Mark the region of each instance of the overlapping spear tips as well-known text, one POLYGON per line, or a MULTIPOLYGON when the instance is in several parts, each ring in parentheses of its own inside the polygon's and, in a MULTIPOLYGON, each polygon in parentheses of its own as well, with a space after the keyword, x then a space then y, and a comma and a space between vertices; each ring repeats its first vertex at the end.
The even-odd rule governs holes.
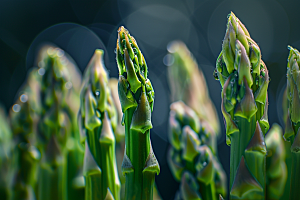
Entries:
POLYGON ((123 114, 129 108, 133 107, 137 107, 141 101, 148 101, 144 105, 149 105, 151 110, 149 113, 153 111, 154 99, 154 91, 151 83, 149 79, 147 78, 148 74, 147 64, 146 63, 144 57, 139 48, 136 41, 122 25, 118 31, 118 36, 116 54, 116 58, 119 70, 119 80, 118 89, 120 101, 123 114), (140 96, 142 99, 144 92, 147 98, 143 100, 135 97, 134 96, 139 90, 142 95, 140 96))
POLYGON ((215 74, 217 74, 223 87, 224 79, 235 70, 237 70, 238 80, 240 85, 245 77, 250 88, 256 80, 253 80, 251 73, 255 74, 260 75, 261 67, 261 54, 260 50, 258 46, 250 37, 249 33, 245 27, 235 15, 231 12, 229 15, 228 20, 226 33, 223 42, 222 47, 222 51, 217 60, 217 65, 216 69, 215 74))
POLYGON ((116 54, 116 58, 119 70, 119 74, 122 75, 126 76, 126 78, 130 84, 130 88, 133 93, 136 93, 137 89, 143 84, 144 85, 148 75, 148 71, 146 62, 145 61, 144 57, 139 48, 135 40, 123 26, 121 26, 118 31, 118 36, 116 54), (124 74, 126 71, 126 75, 124 74))
POLYGON ((47 96, 48 102, 57 101, 60 106, 67 114, 70 119, 71 123, 71 137, 77 138, 79 133, 77 124, 75 123, 77 119, 76 115, 80 106, 80 93, 82 77, 79 69, 72 58, 63 50, 51 44, 47 44, 42 46, 37 57, 36 61, 36 65, 39 67, 37 71, 38 78, 42 80, 40 85, 42 94, 37 96, 40 96, 44 105, 43 107, 45 108, 44 96, 48 95, 55 97, 52 99, 47 96), (55 88, 51 90, 52 86, 55 88))
POLYGON ((204 75, 203 74, 197 63, 192 54, 188 49, 184 43, 180 41, 174 41, 168 44, 168 55, 163 59, 167 59, 165 64, 168 66, 168 79, 171 91, 171 98, 173 102, 180 100, 184 102, 193 109, 194 109, 201 119, 208 121, 216 133, 219 134, 220 127, 216 111, 214 106, 209 97, 209 94, 204 75))
POLYGON ((299 93, 300 89, 299 74, 299 70, 300 56, 299 51, 289 46, 290 52, 288 59, 287 76, 287 98, 289 102, 289 104, 290 120, 294 123, 298 123, 300 120, 300 113, 298 108, 300 107, 300 102, 299 93))
POLYGON ((86 179, 85 196, 86 199, 94 199, 99 194, 98 198, 105 198, 105 196, 111 193, 115 199, 119 199, 120 184, 116 169, 115 150, 115 140, 114 131, 116 130, 117 122, 117 115, 115 107, 109 86, 109 76, 104 64, 103 56, 105 51, 98 49, 96 49, 85 71, 83 81, 80 97, 80 109, 78 115, 78 123, 81 135, 81 142, 85 141, 84 171, 84 175, 86 179))
MULTIPOLYGON (((168 157, 168 163, 173 174, 176 180, 183 181, 182 177, 185 172, 189 172, 193 173, 194 178, 197 184, 204 184, 200 187, 205 187, 210 184, 214 184, 214 190, 223 195, 226 195, 226 179, 224 171, 219 162, 213 153, 215 149, 215 145, 212 146, 210 137, 214 137, 214 133, 209 125, 205 121, 201 121, 195 112, 181 101, 171 104, 170 108, 171 108, 169 120, 169 124, 170 128, 169 133, 169 140, 172 146, 170 147, 168 157), (187 164, 189 163, 194 163, 191 165, 187 164)), ((197 192, 192 190, 187 183, 181 182, 187 191, 180 191, 178 198, 185 198, 181 195, 188 195, 191 191, 195 196, 197 192)), ((209 195, 216 196, 216 193, 210 194, 213 191, 210 192, 203 189, 207 199, 209 195)))
POLYGON ((11 121, 11 125, 14 136, 21 134, 21 138, 28 142, 35 142, 36 136, 36 130, 41 108, 39 92, 40 92, 40 77, 36 68, 34 68, 28 73, 27 80, 18 93, 16 102, 12 107, 9 114, 11 121))
POLYGON ((182 134, 185 135, 184 133, 187 132, 192 133, 190 132, 195 132, 201 144, 205 144, 210 147, 213 153, 216 154, 216 144, 215 137, 216 139, 216 134, 211 126, 207 121, 199 119, 195 111, 180 101, 171 104, 170 109, 171 109, 170 113, 169 122, 170 129, 169 134, 169 140, 173 147, 178 150, 180 147, 180 142, 183 138, 182 134))
POLYGON ((46 48, 48 49, 42 49, 41 56, 40 55, 41 60, 38 62, 40 67, 39 72, 41 76, 41 98, 42 110, 43 116, 50 108, 57 107, 62 108, 65 104, 68 91, 72 85, 70 81, 70 77, 67 70, 64 66, 62 59, 63 57, 62 50, 51 47, 46 48))
POLYGON ((82 124, 87 129, 92 131, 95 128, 101 125, 102 123, 100 119, 101 115, 100 112, 108 111, 110 118, 117 119, 112 117, 116 115, 112 99, 110 92, 107 87, 108 87, 108 74, 103 61, 103 54, 104 54, 103 50, 97 49, 91 59, 85 71, 84 76, 83 84, 80 97, 81 99, 80 112, 79 114, 84 121, 82 124))
POLYGON ((282 130, 280 126, 276 124, 274 124, 270 130, 266 137, 266 144, 268 153, 267 156, 266 170, 267 180, 267 196, 271 199, 277 199, 283 195, 288 174, 287 170, 287 166, 285 162, 286 157, 286 153, 284 141, 282 135, 282 130))

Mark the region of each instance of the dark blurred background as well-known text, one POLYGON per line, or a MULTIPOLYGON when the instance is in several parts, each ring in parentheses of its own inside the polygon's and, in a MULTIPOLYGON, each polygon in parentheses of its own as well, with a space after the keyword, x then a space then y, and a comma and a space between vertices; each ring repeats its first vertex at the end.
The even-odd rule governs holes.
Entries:
POLYGON ((220 160, 227 174, 229 173, 229 161, 230 149, 225 143, 225 132, 222 117, 220 110, 221 88, 219 82, 215 81, 212 74, 215 66, 215 61, 221 49, 222 40, 225 33, 227 16, 232 10, 245 25, 252 37, 260 46, 262 53, 262 57, 268 67, 271 79, 269 90, 269 118, 270 124, 277 123, 282 124, 281 98, 286 81, 286 68, 288 52, 287 45, 291 45, 296 48, 300 48, 300 14, 299 10, 300 2, 289 0, 280 1, 272 0, 217 1, 203 0, 173 0, 169 1, 155 0, 113 0, 109 1, 99 0, 74 1, 70 0, 46 0, 40 1, 24 0, 0 0, 0 101, 8 110, 13 105, 17 91, 24 81, 28 70, 35 65, 34 61, 39 45, 45 42, 53 43, 67 52, 75 61, 82 72, 85 68, 95 49, 100 48, 105 49, 105 63, 111 77, 119 77, 114 52, 116 45, 118 27, 124 25, 136 39, 146 59, 150 71, 149 75, 156 94, 153 116, 153 128, 151 137, 154 150, 161 167, 161 174, 155 178, 159 192, 164 199, 173 199, 178 186, 169 171, 165 156, 168 145, 167 132, 167 124, 170 100, 169 98, 170 92, 167 82, 166 69, 163 59, 167 52, 166 48, 168 43, 173 40, 181 40, 187 44, 204 73, 210 91, 210 95, 217 109, 222 126, 222 136, 218 142, 218 149, 220 160))

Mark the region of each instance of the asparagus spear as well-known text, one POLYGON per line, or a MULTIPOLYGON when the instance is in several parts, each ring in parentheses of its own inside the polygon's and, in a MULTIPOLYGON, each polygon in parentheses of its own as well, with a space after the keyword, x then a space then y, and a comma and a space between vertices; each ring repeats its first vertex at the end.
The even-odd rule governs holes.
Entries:
POLYGON ((281 127, 277 124, 274 124, 266 136, 266 140, 265 138, 268 154, 267 152, 266 169, 266 199, 280 199, 284 192, 285 186, 287 179, 287 167, 285 161, 286 154, 285 151, 284 141, 282 137, 282 131, 281 127))
POLYGON ((180 189, 175 199, 208 199, 215 200, 218 198, 219 194, 226 195, 226 180, 225 173, 215 155, 214 155, 212 150, 214 145, 212 142, 214 135, 213 129, 204 121, 200 120, 195 111, 188 107, 183 102, 179 101, 171 104, 170 109, 171 107, 169 122, 170 127, 169 136, 169 140, 172 145, 169 150, 168 163, 175 179, 181 182, 180 189))
POLYGON ((9 122, 6 114, 1 104, 0 105, 0 195, 1 199, 6 200, 10 200, 11 198, 11 187, 12 179, 14 168, 13 157, 12 159, 13 153, 13 146, 12 135, 11 130, 9 126, 9 122))
POLYGON ((227 28, 225 36, 223 41, 222 50, 217 60, 214 76, 220 81, 222 88, 222 101, 221 108, 225 120, 227 140, 227 144, 231 145, 230 166, 230 195, 231 199, 265 199, 265 180, 266 152, 267 152, 264 140, 264 135, 269 128, 267 113, 268 100, 267 99, 267 91, 269 80, 268 70, 261 59, 261 53, 259 47, 251 38, 246 28, 235 15, 231 12, 228 18, 227 28))
POLYGON ((153 151, 150 139, 150 129, 152 128, 151 117, 151 112, 153 111, 154 93, 150 80, 147 78, 148 74, 147 66, 144 57, 139 48, 135 40, 123 26, 118 29, 118 36, 116 52, 116 60, 118 65, 119 73, 118 93, 123 113, 123 121, 125 125, 125 151, 122 166, 122 170, 126 177, 125 190, 125 199, 129 200, 133 199, 140 200, 149 200, 153 199, 153 188, 155 176, 155 173, 159 174, 160 168, 153 151))
POLYGON ((66 175, 67 163, 67 150, 66 145, 72 131, 71 118, 68 106, 66 99, 71 88, 71 81, 69 73, 65 65, 65 58, 63 55, 63 51, 57 48, 49 47, 46 51, 42 51, 42 58, 39 62, 40 67, 39 72, 42 78, 41 83, 41 103, 42 107, 41 116, 39 124, 39 144, 42 156, 42 160, 40 166, 38 190, 40 200, 57 199, 57 200, 66 199, 67 183, 66 185, 67 179, 66 175))
POLYGON ((299 132, 300 122, 300 114, 299 110, 300 106, 299 93, 299 80, 298 82, 299 64, 300 60, 299 58, 300 54, 299 51, 289 46, 290 53, 289 54, 287 68, 287 89, 288 111, 285 121, 285 132, 284 136, 285 140, 289 141, 291 142, 291 146, 292 162, 291 169, 290 192, 290 199, 294 200, 295 199, 299 199, 299 193, 298 191, 300 186, 300 182, 299 178, 300 176, 299 172, 300 160, 300 136, 299 132))
POLYGON ((168 78, 171 91, 171 98, 172 102, 181 100, 193 109, 198 114, 200 118, 208 122, 214 130, 217 135, 220 133, 220 127, 218 118, 216 110, 209 96, 209 92, 206 83, 205 78, 195 59, 184 43, 177 41, 172 41, 168 46, 169 55, 165 58, 169 58, 168 67, 168 78))
POLYGON ((120 183, 116 166, 115 147, 115 137, 113 131, 116 127, 117 121, 117 116, 110 90, 108 86, 108 80, 109 78, 103 62, 103 50, 96 50, 87 67, 84 76, 83 87, 81 93, 81 103, 79 115, 79 120, 80 127, 86 136, 85 145, 84 168, 84 173, 86 185, 85 192, 85 200, 120 199, 120 183))
POLYGON ((28 74, 27 80, 25 84, 21 89, 17 100, 15 104, 14 104, 10 113, 11 125, 12 130, 14 137, 15 146, 16 146, 14 151, 17 165, 15 179, 13 186, 12 199, 17 200, 23 199, 24 200, 36 200, 36 195, 34 190, 36 185, 37 179, 37 173, 38 165, 41 156, 39 151, 36 146, 37 124, 39 117, 40 108, 40 104, 38 96, 39 92, 39 85, 40 81, 38 76, 38 72, 35 68, 28 74))
POLYGON ((81 73, 72 59, 67 53, 60 49, 56 47, 48 45, 45 45, 40 51, 37 61, 40 67, 39 72, 41 74, 45 73, 47 63, 46 61, 50 53, 53 58, 59 62, 61 66, 59 69, 66 72, 63 85, 63 91, 68 91, 63 94, 63 102, 60 102, 62 111, 67 117, 69 121, 67 137, 64 142, 63 149, 63 158, 64 162, 63 169, 62 185, 63 189, 63 198, 71 200, 72 199, 84 199, 84 178, 82 173, 83 163, 82 163, 84 152, 84 146, 80 143, 80 139, 79 131, 77 123, 77 113, 79 109, 80 103, 81 75, 81 73))

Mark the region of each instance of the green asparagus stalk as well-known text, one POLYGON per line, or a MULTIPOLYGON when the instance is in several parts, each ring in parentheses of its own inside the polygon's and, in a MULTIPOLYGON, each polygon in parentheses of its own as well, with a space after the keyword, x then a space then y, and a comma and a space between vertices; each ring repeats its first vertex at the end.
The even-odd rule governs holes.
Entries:
POLYGON ((37 173, 38 165, 41 156, 40 152, 35 145, 36 145, 37 129, 37 124, 39 117, 40 107, 40 103, 38 98, 40 89, 39 86, 40 82, 37 69, 34 68, 29 74, 26 82, 19 92, 18 98, 16 102, 13 106, 10 113, 11 124, 11 128, 14 136, 15 148, 14 153, 15 151, 16 163, 17 165, 15 179, 13 185, 12 200, 18 200, 22 199, 25 200, 35 200, 36 198, 35 189, 37 181, 37 173))
POLYGON ((65 81, 64 86, 64 90, 68 89, 64 96, 64 101, 62 104, 61 108, 67 117, 69 121, 68 130, 68 136, 66 139, 63 154, 63 159, 65 163, 63 167, 63 181, 62 185, 63 189, 63 198, 71 200, 73 199, 84 200, 84 179, 82 171, 83 167, 84 145, 80 143, 80 136, 78 127, 77 122, 77 113, 79 109, 80 103, 81 75, 81 73, 72 59, 67 53, 60 49, 54 46, 46 45, 41 50, 37 62, 40 67, 39 73, 41 74, 45 73, 44 68, 47 63, 45 61, 49 55, 49 53, 56 53, 55 59, 58 59, 61 65, 61 68, 66 71, 68 77, 65 81))
POLYGON ((264 134, 268 131, 269 127, 267 112, 268 101, 267 98, 267 90, 269 82, 269 77, 267 68, 261 59, 261 53, 259 47, 251 38, 246 28, 234 14, 230 13, 228 20, 226 33, 223 41, 222 50, 217 60, 214 76, 220 81, 222 88, 222 102, 221 107, 225 122, 226 128, 227 144, 231 146, 230 165, 230 199, 265 199, 266 163, 266 155, 267 151, 264 139, 264 134))
POLYGON ((12 192, 11 191, 11 187, 13 176, 14 168, 14 164, 12 156, 13 156, 13 146, 12 135, 11 130, 9 126, 9 122, 5 111, 1 104, 0 105, 0 195, 1 199, 6 200, 10 200, 12 192))
POLYGON ((103 58, 103 50, 96 50, 88 65, 84 74, 83 87, 81 93, 81 103, 79 115, 80 127, 86 136, 85 146, 84 167, 84 173, 86 185, 85 192, 85 200, 120 199, 120 183, 116 166, 115 147, 115 137, 113 132, 116 128, 117 122, 117 116, 110 90, 108 86, 108 81, 109 77, 104 65, 103 58))
POLYGON ((118 93, 123 113, 123 121, 125 125, 125 151, 122 166, 122 170, 126 177, 125 190, 125 199, 130 200, 149 200, 153 199, 153 189, 155 178, 155 173, 159 175, 160 168, 152 148, 150 137, 150 129, 152 128, 151 117, 151 112, 153 111, 154 97, 154 91, 150 81, 147 77, 148 73, 147 65, 143 56, 135 40, 123 26, 118 29, 118 36, 116 52, 116 60, 118 65, 119 73, 118 93))
MULTIPOLYGON (((117 111, 117 116, 118 120, 116 130, 114 131, 116 139, 116 155, 117 163, 122 163, 125 147, 125 128, 122 124, 122 115, 123 117, 122 108, 119 100, 118 89, 118 79, 114 78, 110 78, 109 83, 109 87, 110 87, 114 103, 115 106, 117 111)), ((122 200, 123 196, 125 199, 125 176, 123 176, 122 171, 122 166, 118 164, 117 169, 118 167, 118 172, 121 183, 121 190, 120 194, 122 200)), ((156 186, 154 186, 153 195, 153 199, 161 199, 156 188, 156 186)))
MULTIPOLYGON (((122 163, 125 147, 125 128, 122 124, 122 115, 123 117, 122 108, 119 100, 118 91, 118 79, 114 78, 110 78, 109 82, 109 86, 111 90, 114 103, 115 107, 116 107, 118 119, 117 126, 115 131, 116 143, 116 155, 117 163, 122 163)), ((121 199, 125 199, 125 180, 126 180, 122 173, 122 168, 120 164, 116 167, 118 168, 118 172, 121 183, 121 191, 120 193, 121 199)), ((153 199, 161 199, 161 198, 157 190, 156 185, 154 185, 153 194, 153 199)))
POLYGON ((279 199, 283 195, 287 179, 287 167, 285 161, 286 156, 284 142, 282 135, 282 129, 278 124, 274 124, 268 133, 265 138, 267 149, 266 172, 266 199, 269 200, 279 199))
POLYGON ((284 138, 291 143, 291 148, 290 148, 292 156, 291 174, 290 187, 290 200, 299 199, 299 193, 300 181, 299 179, 300 175, 299 171, 300 163, 300 136, 299 132, 300 122, 300 114, 299 110, 300 106, 299 93, 299 83, 298 79, 300 59, 299 57, 300 55, 299 51, 289 46, 290 53, 289 54, 287 68, 287 89, 288 111, 285 121, 285 131, 284 138))
POLYGON ((38 73, 42 76, 41 85, 41 103, 42 107, 41 116, 39 124, 39 146, 42 156, 39 173, 38 194, 38 200, 48 200, 52 199, 63 200, 67 199, 67 183, 66 185, 67 179, 66 173, 67 165, 67 149, 66 145, 69 137, 70 137, 72 129, 72 122, 67 101, 66 100, 71 88, 72 84, 70 75, 65 65, 66 59, 64 56, 64 52, 57 48, 49 47, 44 51, 42 51, 43 56, 39 63, 40 68, 38 73))
POLYGON ((220 126, 219 121, 216 110, 209 96, 209 92, 206 83, 205 78, 202 72, 193 56, 184 43, 177 41, 173 41, 168 45, 168 49, 169 53, 167 58, 169 58, 168 67, 168 78, 171 91, 171 98, 172 102, 181 100, 195 111, 199 115, 200 119, 203 119, 209 123, 217 135, 220 133, 220 126))
POLYGON ((182 102, 180 101, 171 104, 170 109, 171 107, 169 122, 170 129, 169 134, 169 140, 171 144, 168 157, 168 163, 175 179, 181 183, 180 188, 176 195, 176 199, 182 199, 186 200, 191 199, 207 199, 214 200, 218 199, 219 194, 226 195, 226 178, 225 173, 215 155, 213 153, 214 145, 212 138, 216 137, 212 128, 207 124, 200 120, 195 111, 190 108, 182 102))

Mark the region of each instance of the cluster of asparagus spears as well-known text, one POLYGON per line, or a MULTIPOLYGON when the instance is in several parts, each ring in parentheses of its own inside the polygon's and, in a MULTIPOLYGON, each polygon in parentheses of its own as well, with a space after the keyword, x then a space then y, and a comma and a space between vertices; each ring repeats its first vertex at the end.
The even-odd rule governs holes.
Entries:
POLYGON ((226 175, 217 157, 217 137, 219 134, 219 123, 216 111, 210 99, 204 76, 193 57, 187 48, 182 42, 174 41, 168 45, 168 59, 174 60, 168 65, 169 83, 171 89, 172 103, 170 107, 169 126, 169 140, 171 144, 168 156, 168 162, 175 179, 180 182, 180 188, 175 199, 217 199, 220 194, 226 196, 226 175))
MULTIPOLYGON (((153 196, 155 177, 160 171, 160 167, 154 154, 150 138, 151 117, 154 107, 154 90, 148 76, 148 68, 144 57, 136 41, 124 27, 119 27, 116 48, 116 60, 119 71, 119 79, 111 79, 104 65, 103 50, 97 49, 86 68, 82 82, 80 73, 72 59, 61 49, 48 45, 41 49, 37 59, 37 67, 30 71, 24 84, 18 93, 16 101, 7 118, 4 111, 0 108, 0 195, 2 199, 48 200, 98 200, 102 199, 151 200, 153 196)), ((299 75, 300 53, 295 49, 289 46, 290 54, 288 60, 287 74, 288 82, 283 105, 285 124, 284 138, 290 145, 283 140, 281 127, 275 123, 269 132, 268 113, 268 85, 270 80, 268 70, 261 58, 261 51, 239 19, 232 13, 230 13, 220 55, 217 59, 214 75, 222 87, 222 97, 221 110, 223 114, 226 130, 226 143, 231 146, 229 192, 230 199, 298 199, 300 155, 300 95, 299 75)), ((182 42, 172 42, 168 48, 170 61, 168 69, 172 103, 170 107, 169 126, 169 139, 170 145, 167 160, 173 176, 180 184, 174 199, 195 199, 215 200, 226 196, 226 175, 218 159, 217 140, 221 132, 216 110, 210 99, 204 76, 192 55, 182 42)))
MULTIPOLYGON (((230 199, 297 199, 297 193, 294 187, 297 186, 297 161, 297 146, 291 148, 293 156, 293 163, 291 164, 287 161, 288 153, 286 153, 287 145, 283 140, 281 128, 276 123, 264 138, 269 129, 268 117, 267 113, 268 105, 268 96, 267 92, 268 86, 270 80, 267 67, 261 59, 261 52, 257 44, 252 40, 248 31, 238 18, 233 13, 229 13, 226 31, 222 46, 222 50, 217 60, 214 75, 217 80, 219 80, 222 87, 222 100, 221 109, 225 120, 227 144, 231 146, 230 165, 230 199), (286 192, 287 189, 286 184, 289 170, 291 170, 290 178, 290 193, 286 192), (291 169, 286 167, 291 165, 291 169)), ((296 74, 299 69, 298 65, 293 69, 298 58, 296 50, 290 48, 290 53, 288 67, 288 87, 286 93, 288 97, 283 106, 289 106, 289 110, 294 110, 290 113, 286 107, 285 109, 286 125, 284 138, 293 143, 296 136, 297 122, 295 118, 297 111, 294 106, 299 98, 296 87, 298 74, 296 74)))

